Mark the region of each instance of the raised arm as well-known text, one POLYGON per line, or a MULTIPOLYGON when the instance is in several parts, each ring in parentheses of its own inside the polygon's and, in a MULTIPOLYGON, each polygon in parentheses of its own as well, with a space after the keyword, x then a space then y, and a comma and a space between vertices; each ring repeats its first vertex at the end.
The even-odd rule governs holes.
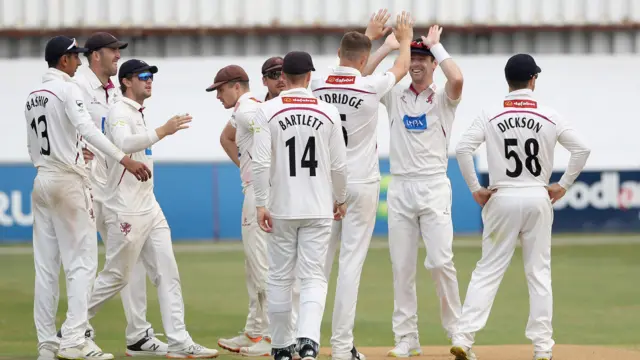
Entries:
POLYGON ((447 80, 445 87, 446 93, 449 99, 454 101, 460 99, 463 88, 463 76, 460 69, 448 53, 440 42, 440 37, 442 32, 442 28, 436 25, 435 25, 430 28, 427 37, 422 36, 423 43, 429 47, 431 52, 440 66, 447 80))
POLYGON ((393 34, 389 35, 382 46, 372 55, 364 70, 363 75, 368 75, 374 72, 381 61, 394 49, 400 49, 399 55, 396 59, 393 66, 387 71, 394 74, 396 79, 396 84, 402 80, 409 70, 411 61, 411 53, 410 46, 413 35, 413 28, 414 22, 409 13, 403 11, 402 14, 397 16, 397 22, 396 26, 393 30, 393 34))

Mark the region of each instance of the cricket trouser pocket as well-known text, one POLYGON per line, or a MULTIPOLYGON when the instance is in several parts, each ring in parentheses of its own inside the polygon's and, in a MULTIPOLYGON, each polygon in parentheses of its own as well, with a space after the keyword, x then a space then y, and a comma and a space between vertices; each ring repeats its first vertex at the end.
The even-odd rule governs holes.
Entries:
POLYGON ((401 177, 392 177, 387 194, 389 237, 389 244, 394 282, 394 303, 393 326, 396 339, 409 334, 417 334, 417 296, 415 290, 415 280, 419 237, 423 239, 427 254, 424 264, 430 271, 436 286, 436 291, 440 299, 442 325, 449 334, 454 333, 461 306, 456 272, 453 262, 452 244, 453 240, 453 229, 451 217, 451 186, 448 178, 444 174, 418 179, 409 179, 401 177))

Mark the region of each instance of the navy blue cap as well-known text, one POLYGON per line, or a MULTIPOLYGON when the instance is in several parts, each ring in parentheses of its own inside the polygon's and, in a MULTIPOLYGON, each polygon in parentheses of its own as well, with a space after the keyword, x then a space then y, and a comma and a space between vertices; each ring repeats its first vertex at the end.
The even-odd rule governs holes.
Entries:
POLYGON ((48 62, 57 60, 61 57, 66 54, 73 53, 84 53, 88 52, 88 49, 78 47, 78 44, 75 38, 71 38, 64 36, 57 36, 50 39, 47 43, 45 49, 45 60, 48 62))
POLYGON ((141 60, 135 59, 130 59, 122 64, 119 70, 118 79, 122 79, 134 74, 143 72, 148 71, 154 74, 158 72, 157 66, 152 66, 141 60))
POLYGON ((509 59, 506 64, 505 69, 505 76, 508 81, 528 81, 538 74, 542 71, 540 67, 536 64, 534 59, 531 55, 527 54, 516 54, 509 59))
POLYGON ((287 74, 295 75, 304 74, 315 70, 311 56, 307 52, 299 51, 293 51, 286 54, 283 60, 282 71, 287 74))

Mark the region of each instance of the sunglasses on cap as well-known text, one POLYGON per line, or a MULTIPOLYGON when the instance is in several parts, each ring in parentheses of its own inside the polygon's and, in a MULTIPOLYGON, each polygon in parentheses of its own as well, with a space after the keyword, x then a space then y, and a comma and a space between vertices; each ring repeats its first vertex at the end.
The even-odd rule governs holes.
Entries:
POLYGON ((281 77, 282 71, 268 71, 264 76, 268 78, 273 80, 277 80, 281 77))
POLYGON ((137 78, 141 81, 146 81, 150 79, 153 80, 153 74, 150 72, 148 72, 138 73, 137 78))

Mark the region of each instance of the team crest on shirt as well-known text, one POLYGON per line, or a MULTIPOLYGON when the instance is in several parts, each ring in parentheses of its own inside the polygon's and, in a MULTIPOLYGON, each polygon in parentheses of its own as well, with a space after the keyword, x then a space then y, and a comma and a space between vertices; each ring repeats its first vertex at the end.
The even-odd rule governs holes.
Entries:
POLYGON ((428 98, 427 101, 427 103, 432 104, 433 104, 433 98, 435 93, 431 93, 428 98))
POLYGON ((326 83, 330 84, 343 85, 347 85, 354 84, 357 77, 353 76, 343 76, 331 75, 327 77, 326 83))
POLYGON ((120 223, 120 231, 126 236, 129 234, 132 228, 131 224, 124 222, 125 223, 120 223))

